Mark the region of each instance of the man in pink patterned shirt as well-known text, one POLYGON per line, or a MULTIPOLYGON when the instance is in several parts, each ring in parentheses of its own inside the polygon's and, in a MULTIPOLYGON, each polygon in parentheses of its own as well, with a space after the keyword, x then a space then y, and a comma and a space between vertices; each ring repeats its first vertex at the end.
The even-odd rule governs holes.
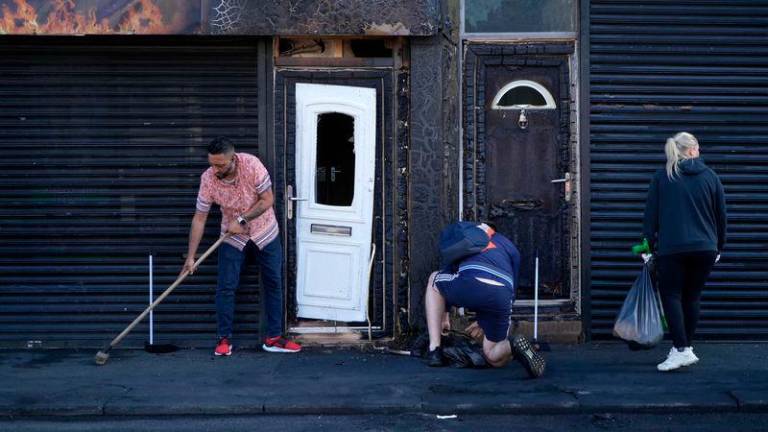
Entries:
POLYGON ((207 147, 210 167, 202 174, 195 212, 189 236, 188 256, 182 270, 194 271, 195 254, 203 234, 208 214, 212 204, 219 205, 222 213, 221 232, 230 234, 220 248, 218 254, 218 278, 216 294, 218 341, 214 354, 228 356, 232 353, 231 339, 235 306, 235 292, 239 286, 241 270, 246 265, 257 262, 260 267, 262 286, 264 292, 267 323, 267 336, 262 349, 271 352, 298 352, 302 347, 282 336, 282 271, 283 259, 278 226, 273 207, 274 200, 270 177, 266 169, 258 158, 246 153, 236 153, 233 143, 229 139, 221 137, 213 140, 207 147))

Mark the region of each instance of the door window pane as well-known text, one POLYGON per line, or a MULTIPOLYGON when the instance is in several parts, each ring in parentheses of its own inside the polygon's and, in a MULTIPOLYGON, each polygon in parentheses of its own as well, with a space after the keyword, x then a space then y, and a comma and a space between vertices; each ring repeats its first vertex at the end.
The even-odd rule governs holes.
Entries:
POLYGON ((465 0, 465 33, 519 33, 542 32, 576 32, 576 10, 577 0, 465 0))
POLYGON ((354 117, 336 112, 319 114, 317 122, 317 157, 315 179, 315 192, 316 202, 320 204, 339 206, 351 206, 354 195, 355 164, 354 139, 354 117))
POLYGON ((555 108, 555 104, 554 99, 550 92, 542 85, 530 80, 518 80, 507 84, 497 93, 493 100, 492 105, 492 109, 517 109, 521 108, 532 109, 551 109, 555 108))
POLYGON ((517 105, 534 106, 546 106, 546 102, 543 96, 536 90, 530 87, 516 87, 506 92, 501 98, 498 103, 499 106, 513 106, 517 105))

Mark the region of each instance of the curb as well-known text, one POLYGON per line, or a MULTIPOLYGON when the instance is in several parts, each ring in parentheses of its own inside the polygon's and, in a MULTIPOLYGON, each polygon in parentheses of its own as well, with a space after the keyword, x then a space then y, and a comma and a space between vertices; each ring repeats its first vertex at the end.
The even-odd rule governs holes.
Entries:
MULTIPOLYGON (((747 413, 768 413, 768 400, 754 391, 754 396, 764 399, 747 399, 748 395, 731 403, 698 404, 688 403, 642 404, 638 403, 614 405, 583 404, 576 400, 561 400, 555 404, 516 402, 501 402, 487 403, 473 400, 462 402, 443 400, 430 400, 408 405, 390 405, 355 404, 344 401, 327 400, 321 405, 264 403, 233 405, 179 405, 173 406, 151 405, 128 405, 111 403, 106 405, 52 406, 28 407, 0 407, 0 417, 13 418, 36 417, 123 417, 208 415, 212 416, 229 415, 342 415, 423 413, 432 414, 491 415, 507 414, 524 415, 556 415, 610 413, 633 414, 712 413, 740 412, 747 413)), ((542 398, 552 398, 552 395, 541 394, 542 398)))

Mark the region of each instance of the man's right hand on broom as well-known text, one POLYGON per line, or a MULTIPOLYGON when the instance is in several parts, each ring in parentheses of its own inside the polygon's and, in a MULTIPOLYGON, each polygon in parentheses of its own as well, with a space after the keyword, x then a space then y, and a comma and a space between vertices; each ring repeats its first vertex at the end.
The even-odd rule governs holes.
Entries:
POLYGON ((195 262, 194 257, 187 257, 187 259, 186 259, 183 267, 180 274, 182 274, 187 271, 188 271, 190 275, 194 273, 195 269, 194 264, 195 262))
POLYGON ((181 270, 180 275, 187 271, 190 276, 196 270, 194 265, 196 252, 202 238, 208 214, 207 212, 196 211, 191 224, 187 254, 184 265, 181 270))

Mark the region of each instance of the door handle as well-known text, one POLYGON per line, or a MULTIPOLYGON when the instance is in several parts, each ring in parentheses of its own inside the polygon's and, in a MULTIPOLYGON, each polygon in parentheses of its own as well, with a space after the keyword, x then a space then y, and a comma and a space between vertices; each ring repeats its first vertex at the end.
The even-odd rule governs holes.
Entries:
POLYGON ((286 188, 285 201, 286 217, 289 221, 293 218, 294 210, 294 201, 307 201, 307 198, 301 198, 293 196, 293 186, 289 184, 286 188))
POLYGON ((338 174, 342 173, 342 170, 336 169, 333 165, 331 168, 331 182, 335 182, 336 176, 336 174, 338 174))
POLYGON ((555 184, 556 183, 564 183, 565 189, 565 201, 570 202, 572 194, 572 177, 570 172, 566 172, 563 178, 551 180, 551 183, 555 184))

